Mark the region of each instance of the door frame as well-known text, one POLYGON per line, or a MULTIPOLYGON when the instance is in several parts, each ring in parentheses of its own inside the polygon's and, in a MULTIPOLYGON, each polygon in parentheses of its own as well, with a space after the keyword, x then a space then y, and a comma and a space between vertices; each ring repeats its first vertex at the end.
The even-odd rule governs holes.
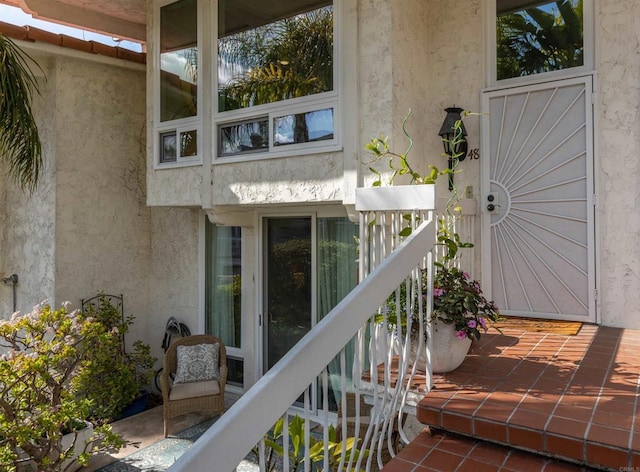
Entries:
MULTIPOLYGON (((526 84, 487 88, 481 91, 481 112, 487 115, 489 111, 489 102, 492 97, 546 89, 554 86, 573 85, 583 83, 585 87, 587 109, 585 120, 587 131, 587 139, 585 145, 588 160, 586 172, 588 184, 591 191, 587 193, 587 240, 588 250, 587 254, 588 286, 588 316, 578 321, 600 323, 600 310, 598 296, 599 285, 598 256, 599 252, 598 235, 598 217, 597 198, 598 186, 596 158, 595 100, 596 94, 596 73, 591 73, 553 79, 534 80, 535 76, 526 84)), ((490 192, 490 128, 488 120, 481 120, 480 128, 481 138, 481 155, 486 157, 482 159, 480 172, 481 252, 481 263, 483 283, 483 290, 490 299, 492 298, 491 229, 491 215, 486 209, 487 196, 490 192)), ((558 315, 557 319, 571 320, 575 318, 558 315)))

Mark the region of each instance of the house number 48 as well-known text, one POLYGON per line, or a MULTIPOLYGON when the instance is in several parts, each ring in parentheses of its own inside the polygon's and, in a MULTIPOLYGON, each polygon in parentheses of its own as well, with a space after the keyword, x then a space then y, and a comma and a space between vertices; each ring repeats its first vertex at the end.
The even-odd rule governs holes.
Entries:
POLYGON ((480 158, 480 153, 478 148, 474 148, 468 151, 467 157, 470 159, 476 160, 480 158))

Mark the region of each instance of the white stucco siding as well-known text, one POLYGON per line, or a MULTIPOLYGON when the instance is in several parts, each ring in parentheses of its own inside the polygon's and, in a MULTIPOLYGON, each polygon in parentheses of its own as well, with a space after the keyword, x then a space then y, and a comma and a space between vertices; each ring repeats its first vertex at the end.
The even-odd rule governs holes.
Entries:
POLYGON ((202 180, 202 166, 185 167, 154 170, 152 163, 148 162, 147 181, 147 186, 148 196, 147 203, 151 206, 201 206, 202 180))
MULTIPOLYGON (((443 156, 443 145, 438 133, 446 115, 444 108, 456 106, 472 112, 480 112, 480 93, 484 85, 485 53, 483 38, 485 27, 485 13, 480 0, 465 0, 454 2, 444 0, 428 1, 427 22, 428 79, 427 92, 426 126, 423 131, 426 137, 427 163, 432 164, 441 169, 447 167, 447 160, 443 156)), ((459 165, 460 173, 455 176, 455 184, 462 195, 466 185, 473 186, 475 196, 479 196, 480 186, 480 164, 480 160, 466 160, 459 165)), ((466 118, 465 123, 469 148, 479 148, 481 117, 473 115, 466 118)), ((448 196, 447 179, 443 177, 438 183, 437 192, 440 196, 448 196)))
MULTIPOLYGON (((371 139, 382 135, 391 136, 393 132, 394 117, 393 112, 393 46, 392 42, 393 14, 391 0, 371 0, 369 1, 359 1, 358 18, 358 29, 359 33, 357 46, 359 93, 359 101, 354 105, 359 107, 359 143, 357 152, 365 164, 369 158, 364 147, 371 139)), ((360 168, 359 186, 369 186, 377 177, 368 171, 368 164, 360 168)), ((389 166, 385 163, 380 162, 372 166, 383 172, 389 166)))
POLYGON ((149 306, 145 323, 145 335, 151 345, 153 355, 162 358, 161 344, 167 319, 171 316, 187 324, 194 334, 203 332, 199 324, 202 320, 200 315, 199 280, 199 244, 201 212, 195 209, 175 208, 154 208, 152 213, 151 236, 152 261, 148 278, 149 306))
POLYGON ((56 298, 58 302, 69 300, 76 306, 82 298, 88 298, 100 291, 124 295, 125 311, 139 318, 145 318, 148 293, 147 279, 150 260, 150 212, 145 203, 144 186, 145 132, 145 78, 143 70, 131 70, 62 56, 56 63, 56 214, 56 298))
POLYGON ((598 208, 600 252, 598 257, 600 280, 599 300, 602 325, 640 328, 640 236, 640 160, 637 153, 640 148, 640 52, 640 8, 636 0, 597 0, 596 5, 596 61, 598 77, 596 115, 597 145, 598 208))
POLYGON ((284 203, 325 202, 338 201, 342 199, 343 158, 342 153, 326 153, 322 154, 214 165, 212 171, 212 181, 213 205, 276 204, 284 203))
POLYGON ((412 166, 421 173, 425 172, 427 164, 434 162, 437 152, 427 147, 427 130, 430 114, 436 114, 427 99, 427 95, 430 85, 428 58, 430 43, 427 29, 424 25, 428 24, 428 11, 431 2, 415 1, 392 2, 392 44, 393 96, 392 108, 394 148, 398 151, 404 152, 408 143, 402 130, 402 122, 411 109, 411 115, 406 124, 407 131, 415 141, 409 156, 412 166))
MULTIPOLYGON (((43 148, 44 167, 37 191, 31 195, 19 189, 6 175, 4 166, 0 166, 1 191, 0 216, 0 272, 6 276, 16 273, 20 280, 16 288, 16 307, 18 311, 27 312, 36 304, 46 299, 55 303, 54 277, 55 233, 55 137, 54 125, 55 95, 55 78, 45 60, 41 62, 42 68, 48 75, 48 80, 39 77, 40 94, 33 97, 32 107, 38 126, 43 148)), ((0 318, 9 318, 13 308, 12 286, 0 284, 0 318)))
MULTIPOLYGON (((483 37, 485 29, 486 13, 480 0, 464 0, 454 3, 445 0, 427 1, 426 12, 426 46, 427 62, 425 68, 426 91, 424 124, 417 135, 424 138, 424 165, 434 165, 439 169, 447 168, 447 160, 443 155, 443 145, 438 133, 446 115, 445 108, 455 106, 474 113, 480 112, 480 103, 481 91, 484 86, 485 52, 483 37)), ((454 180, 459 196, 465 196, 465 187, 470 186, 472 191, 471 196, 478 200, 480 196, 480 170, 481 160, 489 156, 481 156, 478 160, 467 159, 459 164, 454 180)), ((469 149, 480 148, 480 122, 487 117, 471 115, 464 120, 469 149)), ((475 247, 464 251, 473 251, 469 258, 473 260, 473 276, 481 279, 480 225, 478 216, 473 239, 475 247)), ((447 177, 441 177, 437 183, 437 192, 440 208, 450 195, 447 177)))

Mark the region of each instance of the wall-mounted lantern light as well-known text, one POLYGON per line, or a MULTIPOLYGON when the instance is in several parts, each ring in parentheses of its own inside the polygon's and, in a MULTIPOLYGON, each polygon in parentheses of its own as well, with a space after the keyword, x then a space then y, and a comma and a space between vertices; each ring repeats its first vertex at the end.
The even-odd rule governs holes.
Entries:
MULTIPOLYGON (((467 134, 466 130, 462 121, 461 114, 464 110, 455 106, 444 109, 447 114, 440 130, 438 133, 442 140, 444 148, 444 152, 447 157, 449 170, 453 170, 459 161, 463 161, 467 153, 467 142, 466 138, 467 134), (457 122, 459 122, 459 126, 455 127, 457 122)), ((449 191, 453 190, 454 185, 453 172, 449 174, 449 191)))

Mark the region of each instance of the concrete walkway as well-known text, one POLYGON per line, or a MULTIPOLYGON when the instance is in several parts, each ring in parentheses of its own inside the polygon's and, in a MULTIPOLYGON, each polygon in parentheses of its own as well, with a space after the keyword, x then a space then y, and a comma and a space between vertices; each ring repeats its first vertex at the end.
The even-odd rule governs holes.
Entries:
MULTIPOLYGON (((161 405, 132 416, 112 423, 112 430, 120 435, 128 442, 127 446, 114 453, 93 455, 88 466, 81 470, 88 472, 92 472, 138 451, 143 448, 154 444, 164 439, 162 405, 161 405)), ((170 436, 205 421, 210 416, 196 413, 191 413, 171 419, 169 425, 170 436)), ((238 397, 228 393, 225 399, 226 407, 229 408, 238 397)))

